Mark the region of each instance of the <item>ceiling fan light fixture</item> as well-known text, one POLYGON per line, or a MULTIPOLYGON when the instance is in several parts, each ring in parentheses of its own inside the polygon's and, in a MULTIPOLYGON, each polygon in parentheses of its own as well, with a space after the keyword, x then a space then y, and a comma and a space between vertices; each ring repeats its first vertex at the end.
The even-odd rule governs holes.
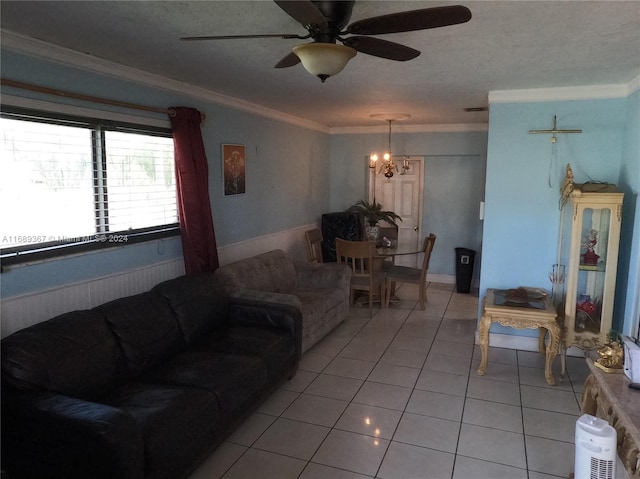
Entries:
POLYGON ((353 48, 342 45, 330 43, 309 43, 293 47, 293 53, 300 58, 304 68, 310 73, 318 77, 324 83, 327 78, 337 74, 345 67, 349 60, 355 56, 357 52, 353 48))

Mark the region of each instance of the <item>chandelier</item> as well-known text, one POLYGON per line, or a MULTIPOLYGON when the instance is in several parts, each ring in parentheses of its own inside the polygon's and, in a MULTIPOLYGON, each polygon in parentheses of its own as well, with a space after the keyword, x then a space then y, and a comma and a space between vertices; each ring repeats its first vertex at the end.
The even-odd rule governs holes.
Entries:
POLYGON ((386 151, 380 155, 378 153, 374 152, 369 155, 369 167, 371 172, 377 175, 383 173, 386 178, 392 178, 396 172, 404 175, 409 168, 409 160, 407 156, 403 156, 401 173, 398 166, 395 161, 391 149, 391 136, 392 122, 411 117, 407 114, 383 114, 381 115, 377 114, 375 115, 371 115, 371 118, 379 119, 383 119, 388 122, 388 146, 386 151), (380 164, 377 163, 381 160, 380 164))

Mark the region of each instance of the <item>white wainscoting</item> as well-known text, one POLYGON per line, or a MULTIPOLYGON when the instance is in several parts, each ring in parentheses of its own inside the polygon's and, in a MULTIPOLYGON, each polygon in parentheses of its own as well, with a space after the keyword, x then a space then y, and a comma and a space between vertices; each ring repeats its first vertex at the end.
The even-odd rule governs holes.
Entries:
MULTIPOLYGON (((73 310, 88 309, 115 299, 144 292, 161 282, 184 274, 184 265, 181 258, 82 282, 62 285, 58 287, 3 299, 0 303, 0 337, 4 337, 16 331, 73 310)), ((288 230, 266 235, 218 248, 219 260, 221 265, 236 261, 275 249, 281 249, 288 253, 294 260, 307 261, 307 256, 304 232, 320 226, 316 224, 308 224, 288 230)), ((456 277, 445 275, 429 275, 428 281, 452 284, 456 277)))
POLYGON ((3 298, 0 307, 1 327, 1 336, 4 337, 16 331, 67 312, 80 309, 88 309, 115 299, 144 292, 148 290, 158 283, 184 274, 184 262, 181 258, 98 278, 83 282, 67 284, 54 288, 8 298, 3 298))
POLYGON ((306 242, 304 234, 307 230, 321 227, 316 224, 310 224, 288 230, 270 234, 218 248, 218 253, 220 265, 224 265, 230 263, 259 254, 276 249, 281 249, 288 253, 294 260, 307 261, 306 242))
MULTIPOLYGON (((82 309, 89 309, 112 300, 144 292, 161 282, 184 274, 184 264, 182 258, 129 270, 83 282, 65 284, 57 287, 2 299, 0 303, 0 337, 5 337, 19 330, 70 311, 82 309)), ((267 235, 219 248, 219 256, 220 264, 225 264, 274 249, 283 249, 296 259, 306 261, 306 248, 304 238, 304 231, 319 226, 312 224, 281 232, 267 235)))

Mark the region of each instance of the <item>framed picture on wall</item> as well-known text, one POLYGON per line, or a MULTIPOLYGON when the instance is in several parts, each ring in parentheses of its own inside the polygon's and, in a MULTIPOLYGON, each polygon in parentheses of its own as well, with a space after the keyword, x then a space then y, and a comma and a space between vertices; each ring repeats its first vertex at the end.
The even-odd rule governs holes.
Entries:
POLYGON ((225 196, 243 194, 246 192, 246 166, 245 145, 223 144, 222 149, 223 177, 223 188, 225 196))

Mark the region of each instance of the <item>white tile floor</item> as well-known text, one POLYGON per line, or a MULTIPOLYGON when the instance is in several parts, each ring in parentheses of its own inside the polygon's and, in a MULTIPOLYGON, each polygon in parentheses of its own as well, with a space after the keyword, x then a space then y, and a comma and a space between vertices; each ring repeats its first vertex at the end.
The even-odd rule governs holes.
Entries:
POLYGON ((588 371, 582 358, 568 358, 568 376, 557 387, 546 385, 543 356, 533 352, 491 348, 487 375, 476 376, 480 352, 474 345, 478 296, 456 293, 453 285, 430 283, 428 290, 428 304, 425 312, 416 308, 417 291, 410 285, 402 285, 396 293, 401 300, 388 309, 374 309, 373 319, 368 318, 368 308, 354 307, 346 321, 304 355, 297 375, 275 392, 189 479, 312 479, 345 479, 368 478, 395 479, 533 479, 568 478, 573 469, 575 420, 579 417, 582 386, 588 371))

